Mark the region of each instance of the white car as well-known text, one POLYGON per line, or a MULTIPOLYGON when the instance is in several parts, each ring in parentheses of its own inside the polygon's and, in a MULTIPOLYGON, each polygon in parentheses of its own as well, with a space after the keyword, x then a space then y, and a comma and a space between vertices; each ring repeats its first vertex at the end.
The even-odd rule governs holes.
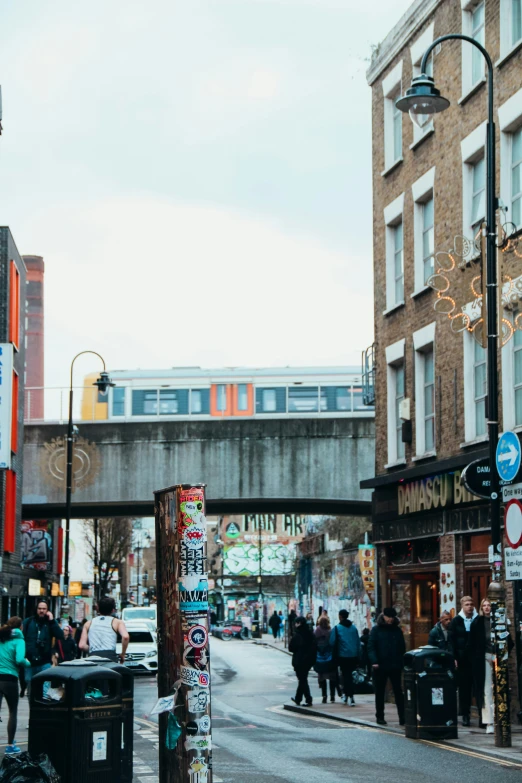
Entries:
MULTIPOLYGON (((125 657, 125 665, 131 669, 136 673, 151 674, 156 674, 158 669, 157 637, 149 621, 129 620, 131 621, 125 622, 130 638, 125 657)), ((121 654, 122 648, 121 642, 117 643, 117 655, 121 654)))
POLYGON ((155 627, 157 627, 157 606, 155 604, 147 607, 143 606, 137 607, 127 607, 122 610, 122 618, 125 623, 132 621, 137 621, 148 620, 153 622, 155 627))

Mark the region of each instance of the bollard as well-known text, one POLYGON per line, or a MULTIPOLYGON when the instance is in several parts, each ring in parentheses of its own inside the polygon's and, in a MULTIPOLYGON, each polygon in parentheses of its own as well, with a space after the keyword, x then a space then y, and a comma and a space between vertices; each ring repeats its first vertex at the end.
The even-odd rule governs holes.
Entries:
POLYGON ((160 741, 159 755, 161 783, 212 783, 208 590, 207 567, 207 535, 205 513, 205 484, 180 484, 155 492, 156 538, 157 544, 158 624, 158 694, 160 698, 175 694, 174 710, 159 715, 160 741))

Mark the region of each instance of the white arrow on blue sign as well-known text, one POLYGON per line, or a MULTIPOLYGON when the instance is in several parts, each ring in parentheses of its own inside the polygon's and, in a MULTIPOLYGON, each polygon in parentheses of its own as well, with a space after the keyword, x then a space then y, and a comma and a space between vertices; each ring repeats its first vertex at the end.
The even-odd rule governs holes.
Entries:
POLYGON ((496 454, 496 463, 499 476, 505 481, 513 481, 517 475, 521 464, 521 448, 519 440, 515 432, 507 431, 500 436, 497 447, 496 454))

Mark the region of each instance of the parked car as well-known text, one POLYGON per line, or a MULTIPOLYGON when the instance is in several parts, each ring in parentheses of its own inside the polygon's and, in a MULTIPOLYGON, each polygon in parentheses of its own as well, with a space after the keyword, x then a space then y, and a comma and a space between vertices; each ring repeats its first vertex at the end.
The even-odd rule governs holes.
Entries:
POLYGON ((150 606, 127 607, 122 610, 122 619, 126 624, 130 621, 146 620, 153 621, 156 628, 157 626, 157 605, 152 605, 150 606))
MULTIPOLYGON (((136 673, 151 674, 157 674, 158 664, 157 637, 155 631, 151 626, 150 621, 128 620, 126 624, 130 639, 125 658, 125 665, 136 673)), ((121 642, 117 643, 117 653, 121 654, 121 642)))

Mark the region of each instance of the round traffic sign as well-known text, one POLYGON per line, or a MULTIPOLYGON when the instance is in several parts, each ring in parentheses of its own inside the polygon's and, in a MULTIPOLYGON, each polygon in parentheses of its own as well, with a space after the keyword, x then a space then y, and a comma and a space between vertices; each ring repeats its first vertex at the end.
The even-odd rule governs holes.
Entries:
POLYGON ((510 546, 515 549, 522 543, 522 503, 516 499, 512 499, 507 504, 505 508, 505 531, 507 540, 510 546))
POLYGON ((506 482, 510 482, 514 480, 521 466, 521 450, 519 438, 514 432, 506 431, 500 437, 497 445, 496 454, 496 461, 499 477, 506 482))

